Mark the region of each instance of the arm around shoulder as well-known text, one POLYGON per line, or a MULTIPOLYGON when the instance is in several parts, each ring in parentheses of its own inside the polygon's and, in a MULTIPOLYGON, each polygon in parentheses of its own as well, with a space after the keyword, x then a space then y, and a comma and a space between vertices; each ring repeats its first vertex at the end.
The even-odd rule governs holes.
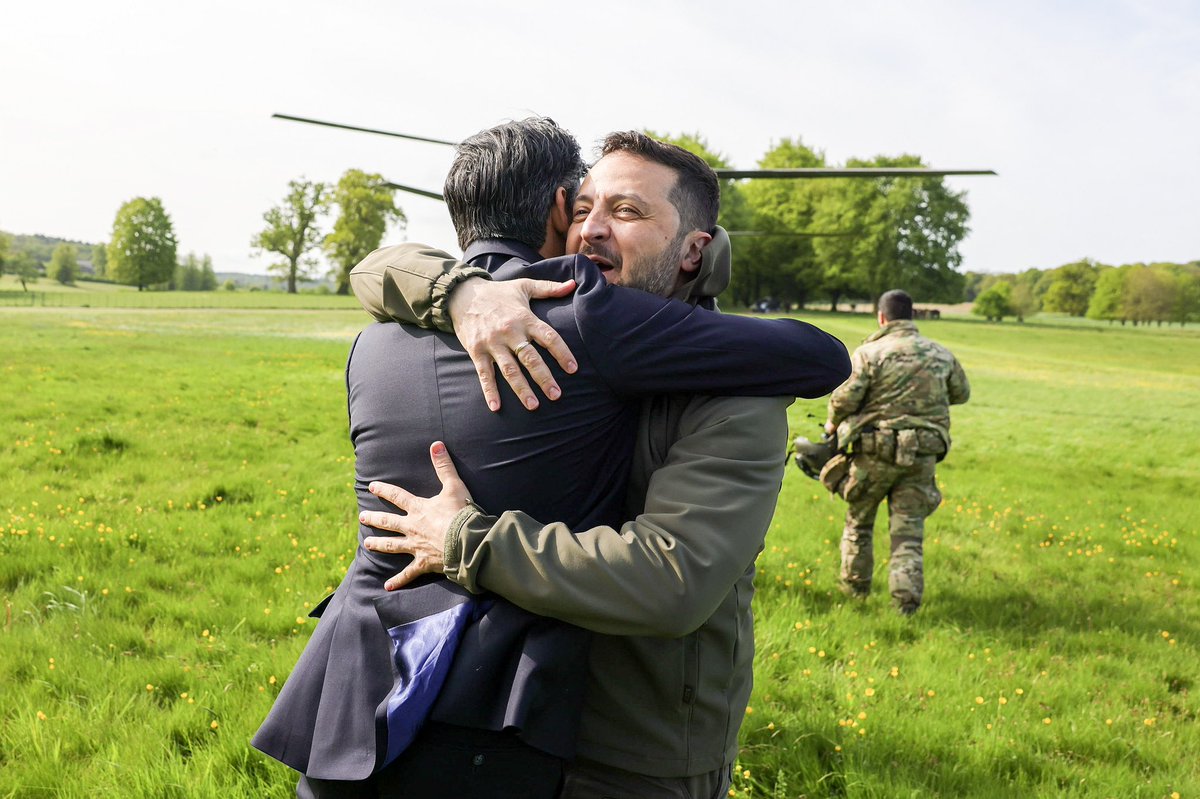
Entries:
POLYGON ((364 309, 379 321, 394 321, 449 332, 453 329, 447 307, 449 292, 460 282, 472 277, 491 278, 485 270, 467 265, 445 252, 418 243, 407 243, 377 249, 351 270, 350 277, 351 288, 364 309))

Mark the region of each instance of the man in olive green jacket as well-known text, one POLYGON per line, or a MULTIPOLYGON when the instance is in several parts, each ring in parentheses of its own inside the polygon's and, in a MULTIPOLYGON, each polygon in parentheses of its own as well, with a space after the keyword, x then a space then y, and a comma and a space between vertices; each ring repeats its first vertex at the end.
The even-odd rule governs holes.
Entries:
MULTIPOLYGON (((785 409, 793 399, 664 396, 645 401, 642 409, 624 526, 573 530, 510 510, 497 517, 464 503, 467 493, 447 460, 437 467, 446 487, 429 501, 388 493, 409 515, 371 514, 365 523, 406 535, 366 540, 365 545, 380 551, 413 553, 417 570, 438 570, 470 591, 489 590, 532 612, 558 618, 595 631, 576 763, 569 769, 562 796, 723 796, 751 688, 754 643, 751 604, 755 560, 772 517, 782 477, 787 427, 785 409)), ((679 181, 678 154, 635 134, 613 134, 574 205, 573 243, 618 282, 640 280, 646 269, 668 270, 676 295, 694 302, 718 294, 727 278, 711 275, 711 264, 681 271, 678 260, 651 265, 635 256, 657 241, 679 242, 690 231, 712 231, 717 207, 700 223, 672 190, 679 181)), ((490 283, 468 279, 451 293, 448 314, 446 286, 458 283, 457 267, 446 271, 443 260, 414 257, 389 274, 351 276, 358 299, 375 315, 428 324, 437 316, 451 317, 460 336, 472 302, 489 307, 479 295, 490 283), (476 299, 459 300, 469 289, 476 299)), ((839 375, 814 394, 824 394, 849 373, 843 356, 830 371, 839 375)), ((532 347, 516 346, 523 363, 532 347)))

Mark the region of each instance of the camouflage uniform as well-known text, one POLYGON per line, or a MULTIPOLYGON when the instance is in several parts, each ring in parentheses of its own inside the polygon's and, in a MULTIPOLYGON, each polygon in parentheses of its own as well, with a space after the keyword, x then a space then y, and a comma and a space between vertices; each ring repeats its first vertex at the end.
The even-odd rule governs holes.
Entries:
POLYGON ((902 612, 914 612, 921 602, 923 590, 922 554, 924 519, 938 507, 942 498, 935 481, 935 466, 950 449, 949 405, 966 402, 970 392, 968 381, 958 361, 946 348, 919 335, 912 320, 890 321, 866 339, 852 356, 853 373, 829 398, 829 420, 838 426, 838 444, 852 454, 849 472, 837 491, 848 503, 842 542, 841 580, 847 592, 864 596, 870 589, 874 563, 872 543, 874 522, 879 504, 887 498, 891 541, 889 588, 894 601, 902 612))

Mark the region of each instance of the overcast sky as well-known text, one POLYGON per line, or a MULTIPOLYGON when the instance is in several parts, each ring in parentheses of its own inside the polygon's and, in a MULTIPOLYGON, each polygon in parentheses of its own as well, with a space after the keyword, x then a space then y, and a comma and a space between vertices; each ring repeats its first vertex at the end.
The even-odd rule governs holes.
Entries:
MULTIPOLYGON (((175 225, 181 252, 210 253, 218 271, 264 271, 267 259, 252 257, 249 242, 294 177, 334 182, 349 167, 380 173, 393 181, 440 190, 451 155, 449 148, 272 120, 272 111, 454 140, 508 119, 547 114, 578 136, 588 153, 605 131, 632 128, 699 133, 736 166, 748 168, 783 137, 800 137, 836 165, 851 157, 915 153, 937 168, 994 168, 1000 176, 949 179, 969 196, 972 232, 962 245, 964 270, 1001 271, 1051 267, 1086 256, 1108 263, 1200 258, 1200 1, 1182 0, 819 2, 677 1, 603 2, 376 2, 368 0, 174 3, 98 0, 6 2, 0 39, 0 230, 106 242, 118 206, 136 196, 160 196, 175 225)), ((415 240, 451 248, 455 237, 441 204, 420 197, 401 196, 410 224, 384 241, 415 240)))

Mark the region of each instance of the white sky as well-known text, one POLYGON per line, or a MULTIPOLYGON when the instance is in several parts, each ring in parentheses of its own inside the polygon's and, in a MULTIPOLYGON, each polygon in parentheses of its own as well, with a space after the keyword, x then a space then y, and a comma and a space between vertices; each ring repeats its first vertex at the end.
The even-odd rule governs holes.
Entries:
MULTIPOLYGON (((375 0, 171 3, 127 0, 4 1, 0 29, 0 230, 106 241, 118 206, 134 196, 159 196, 174 221, 182 252, 209 253, 218 271, 264 271, 267 260, 251 256, 249 240, 262 227, 261 214, 284 197, 287 181, 300 176, 334 182, 347 167, 377 172, 394 181, 439 190, 452 153, 449 148, 272 120, 272 111, 454 140, 513 117, 546 114, 576 134, 587 152, 609 130, 634 128, 700 133, 736 166, 750 168, 779 138, 799 136, 834 162, 880 154, 916 153, 937 168, 995 168, 1000 177, 951 178, 952 186, 968 189, 973 231, 962 246, 965 270, 1000 271, 1052 267, 1087 255, 1107 263, 1200 259, 1200 3, 1193 0, 1059 0, 860 2, 649 0, 599 3, 375 0)), ((455 239, 443 207, 434 201, 402 194, 409 228, 387 236, 451 247, 455 239)))

